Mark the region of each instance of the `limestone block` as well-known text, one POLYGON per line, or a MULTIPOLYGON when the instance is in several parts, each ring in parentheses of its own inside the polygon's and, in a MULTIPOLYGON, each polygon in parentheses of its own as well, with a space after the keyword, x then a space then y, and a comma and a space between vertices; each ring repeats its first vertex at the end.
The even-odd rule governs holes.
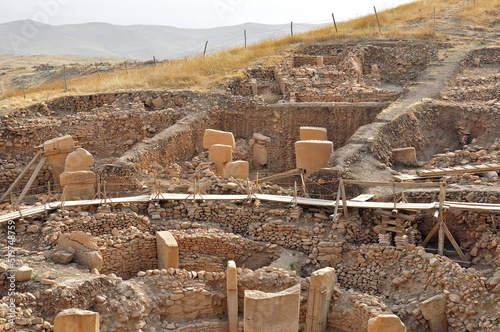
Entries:
POLYGON ((312 173, 322 168, 328 167, 328 162, 333 151, 333 142, 327 141, 299 141, 295 143, 296 163, 296 167, 306 169, 307 173, 312 173))
POLYGON ((216 169, 217 175, 223 175, 224 171, 224 167, 227 163, 232 161, 232 147, 229 145, 218 144, 214 144, 209 147, 209 160, 214 162, 216 169))
POLYGON ((61 234, 58 240, 58 243, 55 249, 59 251, 68 249, 70 247, 77 251, 98 250, 98 246, 96 240, 89 234, 80 231, 78 232, 74 232, 61 234))
POLYGON ((306 332, 321 332, 326 331, 329 307, 331 299, 337 279, 337 277, 334 269, 330 267, 326 267, 312 273, 310 279, 310 288, 307 306, 306 325, 306 332))
POLYGON ((152 105, 156 108, 161 108, 165 107, 165 103, 163 99, 161 97, 157 97, 159 98, 156 98, 152 100, 151 101, 152 105))
POLYGON ((233 149, 236 148, 236 145, 233 133, 229 132, 222 131, 210 129, 206 129, 204 133, 203 142, 203 147, 208 150, 211 146, 215 144, 230 145, 233 149))
POLYGON ((74 172, 65 172, 60 174, 60 181, 61 185, 65 186, 66 194, 65 200, 84 199, 91 199, 95 196, 95 192, 96 176, 94 172, 88 171, 76 171, 74 172))
POLYGON ((393 149, 392 152, 392 159, 397 163, 408 166, 417 166, 418 164, 417 165, 416 151, 414 147, 406 147, 404 148, 393 149))
POLYGON ((401 321, 397 315, 391 314, 381 314, 368 320, 368 332, 406 332, 407 330, 405 326, 401 321))
POLYGON ((300 141, 315 140, 325 141, 328 140, 327 135, 327 130, 326 128, 318 127, 314 127, 302 126, 304 127, 300 127, 300 141))
POLYGON ((297 332, 299 329, 300 290, 300 285, 297 285, 278 293, 266 293, 254 290, 245 290, 244 309, 244 332, 259 332, 263 331, 270 332, 297 332))
POLYGON ((32 272, 33 272, 32 268, 25 266, 23 266, 16 270, 15 275, 15 279, 17 282, 21 282, 30 280, 32 276, 32 272))
MULTIPOLYGON (((58 154, 52 155, 47 156, 45 164, 51 166, 54 182, 59 185, 60 177, 60 173, 64 172, 66 159, 67 155, 73 151, 69 150, 65 150, 64 152, 58 154)), ((75 143, 73 139, 70 135, 64 136, 52 139, 43 143, 43 150, 45 151, 60 150, 75 147, 75 143)))
POLYGON ((102 270, 103 266, 103 258, 99 251, 95 250, 93 251, 77 251, 74 255, 74 261, 82 265, 87 267, 91 270, 96 268, 99 272, 102 270))
POLYGON ((431 332, 445 332, 448 330, 448 326, 446 314, 446 306, 447 302, 445 297, 442 295, 437 295, 420 303, 420 307, 422 314, 425 319, 429 321, 429 327, 431 332))
POLYGON ((239 161, 230 162, 225 165, 224 170, 224 177, 226 178, 231 177, 243 179, 248 179, 249 175, 249 164, 247 161, 243 161, 239 160, 239 161))
POLYGON ((168 231, 162 231, 160 232, 156 232, 156 241, 157 249, 158 267, 159 269, 178 268, 179 266, 179 253, 178 244, 176 240, 172 234, 168 231))
POLYGON ((43 147, 44 151, 59 150, 74 147, 75 143, 71 135, 67 135, 59 137, 47 141, 43 143, 43 147))
POLYGON ((82 148, 79 148, 74 151, 68 154, 66 158, 65 165, 65 172, 88 171, 90 166, 94 165, 94 159, 92 155, 86 150, 82 148))
POLYGON ((55 262, 62 264, 67 264, 71 262, 74 256, 73 254, 66 251, 57 251, 52 257, 55 262))
POLYGON ((324 57, 322 56, 317 56, 316 59, 316 65, 319 66, 323 66, 324 64, 324 57))
POLYGON ((99 318, 100 319, 99 313, 86 310, 76 309, 66 309, 57 315, 54 320, 54 332, 100 332, 99 318))

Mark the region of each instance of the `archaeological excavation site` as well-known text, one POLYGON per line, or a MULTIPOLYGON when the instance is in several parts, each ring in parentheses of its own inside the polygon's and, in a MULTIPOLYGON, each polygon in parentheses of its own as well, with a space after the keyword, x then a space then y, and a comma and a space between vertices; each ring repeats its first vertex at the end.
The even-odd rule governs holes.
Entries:
POLYGON ((245 68, 242 75, 223 82, 214 91, 174 90, 134 90, 50 98, 0 116, 0 331, 109 332, 353 332, 500 331, 500 47, 497 42, 459 43, 452 39, 406 40, 377 39, 304 44, 282 56, 275 65, 257 64, 245 68))

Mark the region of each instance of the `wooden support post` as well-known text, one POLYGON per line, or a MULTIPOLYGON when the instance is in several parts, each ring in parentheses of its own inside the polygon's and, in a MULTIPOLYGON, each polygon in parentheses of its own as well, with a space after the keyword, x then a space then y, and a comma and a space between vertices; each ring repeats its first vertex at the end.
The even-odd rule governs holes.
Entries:
POLYGON ((43 156, 38 164, 28 182, 23 190, 17 200, 17 204, 19 204, 25 196, 31 187, 41 169, 44 165, 47 157, 43 156))
POLYGON ((376 10, 376 9, 375 5, 374 8, 373 6, 376 17, 379 31, 380 35, 381 33, 381 28, 379 19, 378 14, 376 10))
POLYGON ((347 220, 349 216, 348 214, 347 199, 345 189, 344 181, 342 180, 341 179, 339 186, 340 184, 342 198, 343 206, 343 211, 345 219, 347 220))
POLYGON ((446 185, 445 181, 440 183, 439 192, 439 209, 438 218, 439 228, 438 249, 438 254, 442 256, 444 252, 444 220, 443 215, 444 207, 444 203, 446 196, 446 185))
POLYGON ((294 36, 293 29, 293 23, 292 21, 290 25, 291 33, 291 38, 293 41, 294 36))
POLYGON ((294 194, 293 207, 296 207, 297 205, 297 183, 295 180, 294 185, 294 194))
POLYGON ((335 18, 334 15, 334 13, 332 13, 332 17, 336 33, 338 33, 338 31, 335 18))
POLYGON ((338 218, 339 217, 338 212, 339 205, 341 193, 341 189, 340 184, 339 184, 337 192, 336 202, 335 205, 333 217, 333 221, 336 221, 338 218))
POLYGON ((41 151, 39 151, 35 156, 23 170, 12 184, 2 196, 0 199, 0 201, 3 201, 13 190, 18 184, 27 172, 29 169, 35 162, 39 157, 41 155, 41 151))
POLYGON ((304 176, 303 174, 300 174, 302 184, 303 192, 305 197, 309 197, 306 190, 306 185, 305 181, 304 176))
POLYGON ((208 44, 208 39, 205 44, 203 55, 204 58, 206 55, 207 48, 208 44))
POLYGON ((244 46, 246 50, 247 47, 247 33, 245 28, 244 33, 244 46))
POLYGON ((446 235, 453 246, 457 252, 460 257, 463 261, 467 261, 465 255, 456 241, 449 230, 444 222, 442 224, 443 227, 442 227, 446 235))
POLYGON ((63 71, 64 79, 64 83, 65 91, 68 91, 67 77, 66 72, 66 67, 67 66, 63 65, 63 71))

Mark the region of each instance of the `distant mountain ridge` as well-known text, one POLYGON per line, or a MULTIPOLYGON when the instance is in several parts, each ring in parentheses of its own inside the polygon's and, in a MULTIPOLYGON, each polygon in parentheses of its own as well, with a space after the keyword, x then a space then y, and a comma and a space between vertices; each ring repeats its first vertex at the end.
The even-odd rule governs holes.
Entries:
MULTIPOLYGON (((117 57, 144 60, 152 59, 154 55, 158 59, 176 59, 203 53, 205 42, 209 40, 208 51, 218 50, 240 46, 244 45, 244 30, 247 30, 247 45, 271 38, 276 38, 290 34, 290 24, 273 25, 249 23, 239 25, 205 29, 193 29, 177 28, 169 26, 145 25, 138 25, 124 26, 105 23, 91 23, 54 26, 28 20, 0 24, 0 54, 34 55, 42 54, 55 55, 102 56, 117 57)), ((300 33, 320 27, 312 24, 294 24, 294 33, 300 33)))

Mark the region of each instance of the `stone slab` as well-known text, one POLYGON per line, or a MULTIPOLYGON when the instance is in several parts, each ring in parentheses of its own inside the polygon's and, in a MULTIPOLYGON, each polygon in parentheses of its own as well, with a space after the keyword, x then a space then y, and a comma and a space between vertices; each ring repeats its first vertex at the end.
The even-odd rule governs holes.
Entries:
POLYGON ((203 142, 203 147, 208 150, 212 145, 216 144, 229 145, 234 149, 236 146, 235 139, 233 133, 211 129, 206 129, 204 133, 203 142))
POLYGON ((302 126, 301 128, 300 126, 300 141, 315 140, 324 140, 324 141, 328 140, 327 133, 327 128, 317 127, 302 126))
POLYGON ((100 322, 99 324, 100 317, 99 313, 86 310, 76 309, 66 309, 58 314, 54 320, 54 332, 100 332, 100 322))
POLYGON ((297 332, 299 328, 300 292, 300 285, 297 285, 278 293, 266 293, 254 290, 245 290, 244 309, 244 332, 297 332))
POLYGON ((243 179, 248 179, 249 175, 249 165, 248 161, 244 161, 238 160, 240 161, 229 162, 225 165, 224 170, 224 177, 226 178, 231 177, 243 179))
POLYGON ((224 168, 227 163, 232 161, 232 154, 233 148, 229 145, 218 144, 210 145, 208 159, 214 162, 216 169, 217 175, 223 175, 224 171, 224 168))
POLYGON ((321 169, 328 167, 330 156, 333 152, 333 142, 329 141, 298 141, 295 143, 296 167, 306 169, 307 173, 312 173, 321 169))
POLYGON ((402 322, 399 317, 393 314, 381 314, 368 320, 368 332, 406 332, 407 330, 405 326, 402 322))

